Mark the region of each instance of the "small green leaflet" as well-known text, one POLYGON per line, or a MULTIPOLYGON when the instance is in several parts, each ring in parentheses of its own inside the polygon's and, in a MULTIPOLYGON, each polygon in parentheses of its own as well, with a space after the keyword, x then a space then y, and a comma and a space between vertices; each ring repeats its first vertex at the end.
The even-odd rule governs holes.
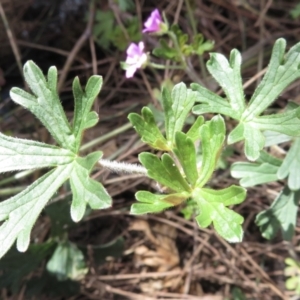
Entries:
POLYGON ((244 220, 242 216, 227 208, 226 206, 242 203, 246 196, 246 190, 241 187, 236 186, 232 186, 222 190, 215 190, 204 188, 200 189, 198 188, 193 191, 192 197, 197 203, 199 207, 200 213, 196 218, 198 225, 203 228, 208 226, 213 222, 214 227, 220 236, 230 242, 241 242, 243 237, 243 229, 241 225, 244 220))

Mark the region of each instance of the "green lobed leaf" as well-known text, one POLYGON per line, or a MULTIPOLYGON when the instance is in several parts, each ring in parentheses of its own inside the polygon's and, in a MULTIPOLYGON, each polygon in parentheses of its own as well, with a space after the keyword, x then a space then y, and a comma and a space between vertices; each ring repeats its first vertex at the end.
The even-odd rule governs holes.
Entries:
POLYGON ((147 170, 148 176, 158 182, 164 186, 168 187, 172 190, 178 192, 190 191, 190 187, 187 182, 183 177, 174 161, 169 154, 163 154, 160 160, 156 155, 149 153, 144 152, 144 153, 139 154, 139 159, 142 164, 147 170))
POLYGON ((194 83, 191 84, 191 89, 197 93, 196 102, 200 102, 202 104, 196 105, 194 106, 192 110, 194 114, 215 113, 226 115, 234 119, 240 120, 239 119, 239 113, 238 113, 232 109, 228 101, 227 101, 213 92, 198 84, 194 83))
POLYGON ((85 213, 86 209, 86 205, 89 204, 92 209, 102 209, 107 208, 111 206, 111 198, 101 183, 89 177, 89 174, 92 168, 102 155, 102 152, 98 151, 90 154, 84 158, 79 157, 73 162, 74 168, 71 174, 70 179, 71 189, 73 194, 73 198, 71 206, 71 216, 73 221, 77 222, 81 220, 85 213))
POLYGON ((246 190, 237 186, 233 186, 219 191, 203 188, 198 188, 193 191, 192 197, 197 203, 201 213, 195 218, 199 226, 204 228, 213 223, 217 233, 229 242, 242 242, 243 230, 241 225, 244 221, 243 217, 226 207, 229 205, 241 203, 246 198, 246 190))
POLYGON ((252 125, 248 123, 240 123, 232 130, 228 136, 228 143, 229 145, 237 142, 243 140, 245 140, 244 149, 246 156, 249 160, 253 161, 257 160, 260 154, 260 152, 263 148, 265 143, 265 137, 262 132, 254 127, 250 126, 252 125))
POLYGON ((300 107, 295 109, 282 113, 263 116, 258 117, 253 119, 254 120, 248 123, 254 128, 260 129, 262 131, 266 130, 270 130, 278 132, 286 135, 295 136, 300 136, 300 107))
POLYGON ((249 121, 263 112, 283 91, 287 86, 295 80, 300 77, 300 72, 299 68, 300 60, 300 43, 298 43, 291 48, 285 56, 286 42, 282 37, 275 42, 267 71, 259 85, 256 89, 250 100, 248 107, 243 114, 242 119, 246 121, 249 121))
POLYGON ((157 213, 162 211, 173 206, 178 205, 184 201, 189 197, 189 193, 184 192, 180 193, 171 194, 165 195, 159 195, 151 193, 147 191, 140 191, 135 194, 136 199, 140 203, 134 203, 131 207, 130 213, 137 215, 149 213, 157 213))
POLYGON ((23 191, 15 196, 7 200, 0 203, 0 221, 4 221, 0 228, 0 258, 5 254, 17 239, 17 249, 22 252, 27 250, 30 240, 30 233, 33 226, 39 215, 46 204, 61 185, 68 179, 73 168, 73 164, 67 164, 69 165, 60 166, 44 175, 23 191))
POLYGON ((257 215, 255 223, 259 226, 263 237, 270 239, 274 238, 277 233, 280 228, 283 235, 284 240, 291 240, 294 235, 294 230, 295 230, 299 199, 300 199, 300 190, 294 192, 289 189, 286 185, 284 188, 276 198, 269 209, 265 210, 261 212, 257 215))
POLYGON ((200 187, 204 186, 211 177, 219 158, 225 137, 225 125, 224 121, 222 117, 218 115, 218 116, 213 117, 211 121, 206 122, 200 129, 201 140, 202 152, 203 157, 199 177, 196 184, 199 188, 200 187))
POLYGON ((268 147, 273 145, 277 145, 286 142, 290 141, 292 138, 292 137, 285 134, 282 134, 278 132, 266 130, 263 133, 265 137, 265 145, 263 146, 268 147))
POLYGON ((166 140, 157 126, 152 112, 147 106, 142 109, 142 116, 135 113, 130 113, 128 117, 130 121, 134 128, 141 137, 142 141, 148 144, 155 149, 168 151, 170 150, 166 140))
POLYGON ((96 112, 90 112, 90 111, 95 99, 99 93, 101 89, 103 80, 101 76, 94 75, 90 77, 87 83, 84 91, 83 91, 78 77, 75 78, 73 82, 73 93, 75 101, 74 115, 73 126, 73 131, 76 138, 76 149, 79 149, 80 144, 81 140, 81 136, 84 130, 93 126, 98 122, 98 116, 96 112))
POLYGON ((57 70, 55 67, 51 67, 48 72, 48 82, 39 67, 31 61, 28 61, 24 66, 24 78, 35 95, 30 94, 19 88, 11 88, 10 95, 13 101, 21 105, 32 112, 43 124, 51 134, 58 144, 64 148, 75 152, 75 138, 64 112, 57 93, 57 70))
POLYGON ((193 142, 196 142, 196 140, 200 139, 200 128, 204 123, 204 118, 203 116, 199 116, 193 124, 186 134, 193 142))
POLYGON ((259 158, 260 152, 263 148, 265 143, 265 138, 263 134, 259 129, 253 128, 250 124, 246 123, 244 125, 244 133, 243 131, 245 141, 244 150, 245 154, 248 159, 248 160, 253 161, 257 160, 259 158))
POLYGON ((239 183, 244 187, 248 187, 270 182, 277 181, 278 177, 277 176, 277 172, 279 168, 283 161, 271 155, 264 151, 261 151, 260 156, 256 163, 248 162, 239 162, 232 164, 231 169, 231 176, 235 178, 241 179, 239 183))
POLYGON ((300 138, 296 138, 298 139, 295 139, 292 145, 277 172, 277 175, 279 179, 283 179, 287 177, 288 177, 288 185, 291 190, 294 191, 300 190, 300 153, 299 148, 300 150, 300 138))
POLYGON ((58 280, 67 280, 65 279, 79 280, 83 278, 88 271, 88 269, 86 265, 84 256, 82 252, 75 244, 68 241, 65 241, 58 244, 55 250, 47 264, 46 267, 48 271, 56 276, 58 280))
POLYGON ((75 157, 73 153, 69 150, 49 145, 39 142, 29 140, 14 138, 4 135, 0 132, 0 173, 9 171, 20 170, 35 169, 39 168, 50 167, 67 164, 73 161, 75 157))
POLYGON ((198 178, 197 164, 196 157, 196 150, 193 141, 185 134, 181 132, 176 132, 175 139, 176 148, 174 149, 174 153, 175 153, 183 169, 187 179, 192 186, 194 186, 198 178))
POLYGON ((230 54, 229 63, 224 55, 218 53, 214 53, 210 54, 210 59, 207 63, 207 67, 212 76, 213 76, 220 85, 224 91, 226 95, 231 107, 234 111, 240 118, 245 109, 245 103, 241 76, 240 72, 241 66, 241 55, 235 48, 230 54))
POLYGON ((241 186, 245 187, 249 187, 270 182, 274 182, 278 179, 276 174, 278 170, 278 166, 276 166, 266 163, 261 164, 257 163, 238 162, 231 165, 231 176, 235 178, 241 179, 239 182, 241 186))
POLYGON ((165 116, 165 120, 166 136, 169 143, 174 144, 175 142, 175 135, 177 131, 181 131, 183 127, 185 121, 190 111, 194 104, 196 97, 196 93, 195 93, 189 89, 187 89, 185 83, 179 83, 173 87, 171 94, 167 88, 164 88, 162 92, 162 102, 164 110, 165 116))

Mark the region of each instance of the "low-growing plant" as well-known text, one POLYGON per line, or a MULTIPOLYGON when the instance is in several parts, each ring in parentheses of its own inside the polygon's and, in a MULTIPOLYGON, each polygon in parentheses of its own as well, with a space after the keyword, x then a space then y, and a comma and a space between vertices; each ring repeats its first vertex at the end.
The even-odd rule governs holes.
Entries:
MULTIPOLYGON (((157 124, 153 110, 148 107, 142 108, 141 114, 130 113, 128 118, 143 142, 155 150, 138 154, 141 165, 134 165, 101 159, 103 152, 97 151, 82 157, 79 152, 84 131, 96 125, 98 121, 98 114, 91 110, 94 100, 102 88, 102 77, 94 75, 87 82, 84 89, 77 78, 72 82, 75 108, 72 122, 68 121, 58 96, 57 87, 57 69, 51 66, 46 77, 34 62, 28 61, 24 66, 24 77, 32 93, 13 87, 10 94, 12 100, 32 112, 43 124, 55 140, 56 145, 15 138, 0 133, 0 173, 22 170, 48 169, 43 175, 20 193, 0 203, 0 253, 2 258, 16 241, 18 251, 26 251, 30 242, 30 233, 39 215, 62 184, 69 180, 72 196, 70 211, 73 222, 79 222, 84 216, 88 205, 92 209, 105 209, 111 207, 112 200, 102 183, 91 178, 91 174, 95 165, 117 171, 133 172, 154 179, 160 187, 160 192, 145 190, 136 192, 136 202, 131 207, 131 214, 157 213, 175 206, 188 203, 183 212, 186 217, 194 216, 201 229, 212 225, 218 234, 229 242, 241 242, 243 238, 243 217, 231 208, 246 199, 246 187, 278 180, 284 181, 281 191, 270 208, 258 214, 256 222, 265 238, 272 238, 281 229, 284 239, 291 239, 294 231, 300 193, 299 161, 300 109, 297 104, 290 102, 285 111, 267 115, 266 110, 291 83, 300 77, 300 42, 285 52, 286 44, 285 39, 279 39, 275 42, 267 71, 250 99, 246 99, 242 84, 241 69, 241 54, 237 49, 232 50, 228 59, 220 53, 212 53, 206 65, 209 72, 224 91, 224 97, 218 95, 197 82, 187 87, 182 81, 171 88, 162 88, 161 97, 163 128, 157 124), (244 142, 244 154, 250 162, 237 162, 230 167, 232 176, 240 179, 240 185, 232 185, 222 189, 215 189, 210 181, 219 163, 224 146, 244 142), (264 151, 265 147, 291 140, 291 146, 284 159, 277 158, 264 151), (237 123, 235 128, 228 133, 223 115, 237 123), (189 127, 185 125, 191 113, 198 116, 189 127), (201 114, 216 114, 207 121, 201 114)), ((170 67, 184 69, 192 78, 196 75, 189 63, 189 55, 201 55, 213 46, 213 42, 207 42, 198 34, 190 42, 177 26, 170 26, 163 20, 158 11, 154 11, 146 22, 144 31, 161 36, 160 46, 152 51, 154 55, 174 61, 170 67), (173 42, 174 47, 169 47, 168 38, 173 42)), ((123 66, 126 71, 126 77, 130 78, 141 68, 149 67, 160 68, 166 67, 152 62, 150 54, 145 52, 145 46, 142 41, 137 44, 130 44, 127 50, 127 57, 123 66)), ((51 272, 58 271, 57 252, 78 257, 78 270, 84 274, 85 270, 80 250, 66 239, 56 245, 56 249, 47 266, 51 272)), ((63 277, 70 278, 70 271, 64 268, 63 277)))

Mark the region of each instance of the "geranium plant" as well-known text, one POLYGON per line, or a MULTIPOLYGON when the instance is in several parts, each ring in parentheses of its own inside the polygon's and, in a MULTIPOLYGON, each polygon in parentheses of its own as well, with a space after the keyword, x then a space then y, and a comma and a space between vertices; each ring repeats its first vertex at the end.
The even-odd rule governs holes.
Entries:
MULTIPOLYGON (((226 141, 230 144, 240 141, 245 141, 245 155, 252 161, 259 159, 258 166, 233 169, 233 174, 247 182, 250 172, 259 172, 259 162, 267 164, 271 180, 276 180, 275 172, 280 179, 284 179, 294 172, 292 165, 296 155, 287 155, 284 162, 271 158, 262 151, 266 144, 268 132, 277 133, 290 137, 300 136, 300 108, 296 105, 290 107, 286 112, 269 115, 263 114, 266 109, 289 84, 300 77, 299 65, 300 61, 300 43, 291 48, 285 57, 285 40, 279 39, 274 46, 268 70, 249 102, 245 99, 240 71, 241 63, 241 56, 238 50, 232 50, 229 60, 219 53, 212 53, 207 64, 208 70, 220 85, 225 93, 226 99, 193 82, 190 89, 183 83, 176 84, 173 89, 163 88, 161 97, 164 116, 164 127, 160 128, 156 123, 153 112, 149 107, 143 107, 141 114, 130 113, 128 117, 133 127, 140 136, 142 141, 150 146, 155 151, 139 153, 140 166, 102 160, 102 151, 96 151, 82 158, 79 153, 83 132, 87 129, 95 126, 98 121, 98 114, 91 110, 94 100, 100 91, 102 84, 102 76, 91 76, 83 90, 77 77, 73 82, 73 91, 75 106, 73 121, 69 122, 63 110, 57 91, 57 71, 55 67, 50 68, 46 77, 34 62, 28 61, 24 66, 24 76, 32 93, 14 87, 10 93, 12 100, 32 112, 42 123, 54 138, 56 145, 50 145, 39 142, 15 138, 0 134, 0 172, 45 168, 51 169, 20 193, 0 203, 0 218, 3 222, 0 227, 0 258, 4 255, 16 240, 18 251, 25 251, 28 247, 32 228, 40 213, 54 194, 64 182, 69 181, 73 197, 70 211, 73 221, 78 222, 84 217, 87 205, 94 209, 104 209, 111 206, 112 200, 102 184, 89 176, 96 164, 118 171, 131 171, 145 175, 157 182, 161 188, 161 192, 146 190, 136 192, 137 202, 132 205, 131 214, 156 213, 191 200, 197 212, 196 220, 200 228, 204 228, 212 224, 218 234, 230 242, 241 242, 243 237, 243 217, 232 209, 232 205, 241 203, 246 197, 246 187, 234 185, 221 189, 216 189, 209 184, 226 141), (185 126, 187 118, 192 111, 196 116, 207 112, 217 114, 209 120, 205 120, 203 116, 198 116, 190 127, 185 126), (237 127, 227 135, 225 122, 221 114, 225 115, 237 121, 237 127)), ((188 45, 180 30, 174 27, 164 33, 176 43, 175 51, 172 55, 165 49, 153 52, 161 53, 179 63, 181 68, 186 68, 186 57, 196 51, 194 46, 188 45)), ((144 50, 144 45, 141 41, 138 45, 131 44, 127 50, 126 69, 126 77, 132 77, 137 70, 150 62, 144 50)), ((155 12, 145 28, 161 29, 161 20, 155 12)), ((288 181, 288 189, 299 188, 299 182, 288 181)), ((300 197, 294 189, 295 197, 290 202, 296 203, 300 197)), ((290 191, 284 188, 282 194, 286 196, 290 191)), ((261 178, 253 183, 267 182, 261 178)), ((276 199, 274 206, 280 209, 276 199)))

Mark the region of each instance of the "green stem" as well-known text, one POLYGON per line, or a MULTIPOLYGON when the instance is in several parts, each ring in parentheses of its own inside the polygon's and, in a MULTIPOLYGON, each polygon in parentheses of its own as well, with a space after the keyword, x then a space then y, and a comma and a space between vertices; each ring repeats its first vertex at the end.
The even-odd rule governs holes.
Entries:
MULTIPOLYGON (((197 28, 193 12, 190 4, 190 0, 185 0, 185 2, 187 10, 188 15, 192 29, 194 35, 198 34, 197 33, 197 28)), ((204 60, 202 55, 198 55, 199 62, 201 70, 202 76, 203 79, 207 78, 206 66, 205 65, 204 60)))
POLYGON ((83 145, 80 149, 81 152, 90 148, 115 136, 119 134, 124 132, 129 129, 132 128, 132 124, 130 123, 126 123, 126 124, 116 129, 89 142, 83 145))
POLYGON ((175 49, 176 49, 179 56, 180 61, 182 65, 182 69, 184 69, 191 80, 199 84, 204 85, 202 81, 199 77, 195 71, 193 67, 190 63, 187 63, 185 56, 182 52, 178 43, 177 37, 176 36, 172 31, 168 31, 167 33, 172 41, 173 41, 175 49))
POLYGON ((152 67, 156 69, 181 69, 182 71, 183 67, 181 66, 166 66, 164 65, 151 62, 150 63, 149 61, 148 66, 152 67))

